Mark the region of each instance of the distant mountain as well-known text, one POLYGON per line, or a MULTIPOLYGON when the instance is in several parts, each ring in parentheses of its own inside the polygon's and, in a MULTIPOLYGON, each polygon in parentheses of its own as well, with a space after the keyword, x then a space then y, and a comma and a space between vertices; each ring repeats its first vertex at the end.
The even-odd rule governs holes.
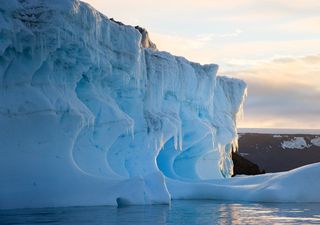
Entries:
MULTIPOLYGON (((277 172, 286 171, 312 163, 320 162, 320 135, 315 132, 312 134, 307 134, 303 133, 299 134, 292 134, 295 130, 291 130, 291 134, 280 134, 282 132, 274 132, 274 134, 266 133, 239 133, 239 154, 246 159, 258 165, 259 167, 267 172, 277 172)), ((296 130, 295 133, 301 132, 301 130, 296 130)))
POLYGON ((238 132, 241 133, 248 133, 273 134, 311 134, 320 135, 320 129, 298 129, 280 128, 238 128, 238 132))
POLYGON ((240 175, 256 175, 265 173, 265 171, 260 169, 258 165, 241 156, 239 153, 232 152, 232 158, 234 165, 234 172, 233 176, 240 175))

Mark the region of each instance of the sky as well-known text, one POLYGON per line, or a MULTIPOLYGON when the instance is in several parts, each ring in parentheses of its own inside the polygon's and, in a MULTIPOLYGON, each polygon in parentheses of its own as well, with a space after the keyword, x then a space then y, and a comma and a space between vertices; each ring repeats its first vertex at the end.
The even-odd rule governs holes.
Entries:
POLYGON ((320 129, 320 0, 190 0, 163 0, 159 1, 143 0, 84 0, 108 17, 130 25, 138 25, 147 29, 152 41, 156 43, 158 49, 170 52, 175 55, 183 56, 190 60, 204 64, 209 63, 219 64, 219 75, 231 76, 245 80, 248 85, 248 95, 244 109, 244 119, 238 122, 238 127, 255 128, 287 128, 320 129))

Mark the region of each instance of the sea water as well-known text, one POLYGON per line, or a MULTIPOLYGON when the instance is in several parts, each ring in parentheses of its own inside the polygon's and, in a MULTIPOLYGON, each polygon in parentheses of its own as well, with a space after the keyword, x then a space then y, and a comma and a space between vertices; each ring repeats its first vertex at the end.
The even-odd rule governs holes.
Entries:
POLYGON ((126 225, 137 224, 142 225, 146 224, 155 225, 188 224, 192 225, 199 224, 224 224, 289 224, 320 224, 320 204, 315 204, 297 203, 293 204, 255 203, 242 203, 209 201, 178 201, 172 201, 171 205, 156 205, 117 207, 106 206, 92 207, 77 207, 55 208, 0 210, 0 225, 11 224, 31 224, 41 224, 64 225, 75 224, 80 225, 113 224, 126 225))

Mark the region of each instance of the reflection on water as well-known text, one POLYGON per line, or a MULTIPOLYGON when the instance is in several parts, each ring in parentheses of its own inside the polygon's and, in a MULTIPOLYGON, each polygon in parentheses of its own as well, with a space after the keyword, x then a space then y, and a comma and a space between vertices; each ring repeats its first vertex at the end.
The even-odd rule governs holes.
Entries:
POLYGON ((58 208, 32 209, 8 210, 0 210, 0 225, 9 224, 39 224, 66 225, 73 224, 82 225, 86 224, 90 225, 101 224, 118 224, 122 225, 135 224, 149 224, 153 225, 172 224, 188 224, 192 225, 199 224, 224 224, 316 224, 320 224, 320 204, 266 204, 234 203, 210 201, 173 201, 171 205, 138 206, 134 206, 119 208, 107 206, 97 207, 80 207, 58 208))

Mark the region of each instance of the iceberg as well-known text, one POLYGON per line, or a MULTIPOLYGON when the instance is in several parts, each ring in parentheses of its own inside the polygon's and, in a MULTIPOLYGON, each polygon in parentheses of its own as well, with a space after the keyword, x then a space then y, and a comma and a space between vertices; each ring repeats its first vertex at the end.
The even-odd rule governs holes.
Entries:
POLYGON ((128 26, 102 15, 86 3, 74 0, 48 1, 33 0, 19 1, 15 0, 1 4, 0 43, 0 75, 1 79, 0 116, 0 142, 1 146, 0 173, 0 208, 111 204, 146 204, 169 203, 171 197, 165 182, 165 177, 180 180, 194 180, 219 179, 232 176, 232 162, 229 154, 237 146, 236 118, 241 109, 247 85, 241 80, 216 76, 218 65, 201 65, 159 50, 149 38, 148 33, 144 28, 128 26))
MULTIPOLYGON (((0 111, 0 209, 40 207, 145 204, 168 204, 171 199, 188 198, 213 198, 221 193, 221 198, 234 191, 232 196, 244 192, 245 187, 240 188, 237 179, 227 179, 232 175, 233 167, 231 152, 237 150, 237 117, 241 114, 247 88, 244 81, 217 75, 218 66, 214 64, 202 65, 157 49, 145 29, 126 25, 106 17, 87 4, 76 0, 13 0, 4 2, 0 6, 0 76, 1 80, 0 111)), ((267 177, 243 179, 248 188, 267 178, 270 182, 283 180, 276 175, 264 175, 267 177)))

